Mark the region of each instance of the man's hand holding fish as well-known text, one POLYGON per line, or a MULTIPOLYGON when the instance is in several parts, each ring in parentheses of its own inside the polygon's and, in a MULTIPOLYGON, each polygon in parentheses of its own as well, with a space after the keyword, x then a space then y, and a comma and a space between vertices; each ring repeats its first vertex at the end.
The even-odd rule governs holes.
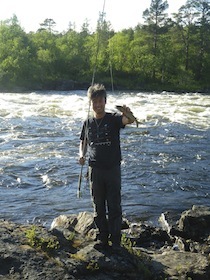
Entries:
POLYGON ((117 105, 116 108, 117 109, 121 112, 123 113, 123 123, 124 125, 134 123, 132 122, 136 122, 137 128, 139 123, 138 121, 134 116, 132 112, 129 107, 128 107, 125 105, 121 106, 117 105))

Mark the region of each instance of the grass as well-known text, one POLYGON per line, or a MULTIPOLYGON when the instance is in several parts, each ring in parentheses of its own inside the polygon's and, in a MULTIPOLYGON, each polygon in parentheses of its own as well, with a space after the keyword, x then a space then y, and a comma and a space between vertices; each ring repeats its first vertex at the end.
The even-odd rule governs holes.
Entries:
POLYGON ((51 253, 60 248, 59 243, 59 242, 56 237, 40 237, 40 234, 39 229, 37 226, 33 225, 28 229, 27 229, 25 233, 28 243, 30 246, 41 250, 47 253, 51 253))

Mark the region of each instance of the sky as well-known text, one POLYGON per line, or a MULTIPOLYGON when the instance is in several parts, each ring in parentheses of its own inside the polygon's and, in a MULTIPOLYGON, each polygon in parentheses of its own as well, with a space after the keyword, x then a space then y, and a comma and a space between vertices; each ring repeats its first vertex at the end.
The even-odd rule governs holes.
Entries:
MULTIPOLYGON (((94 31, 99 17, 99 13, 104 10, 105 14, 105 19, 110 22, 112 27, 115 31, 119 31, 125 28, 134 27, 139 23, 143 23, 142 15, 143 11, 150 7, 151 0, 77 0, 0 0, 0 22, 9 19, 14 15, 16 15, 22 28, 27 32, 33 31, 36 32, 40 27, 40 23, 43 23, 45 19, 49 18, 54 20, 56 24, 55 29, 60 32, 68 30, 69 23, 74 23, 77 31, 79 31, 83 23, 88 20, 90 30, 94 31)), ((166 12, 170 13, 177 12, 180 7, 186 3, 186 0, 168 0, 169 8, 166 12)))

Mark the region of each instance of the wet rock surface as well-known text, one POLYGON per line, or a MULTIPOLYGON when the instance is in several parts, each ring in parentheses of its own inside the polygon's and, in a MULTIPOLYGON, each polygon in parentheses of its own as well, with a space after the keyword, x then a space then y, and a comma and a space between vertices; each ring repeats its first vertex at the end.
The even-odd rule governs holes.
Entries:
POLYGON ((116 251, 111 248, 99 251, 94 248, 97 231, 95 228, 92 213, 82 212, 77 215, 62 215, 54 219, 49 230, 39 225, 22 225, 0 219, 0 279, 24 279, 35 280, 46 279, 53 280, 68 279, 91 280, 133 279, 137 280, 174 279, 210 279, 210 207, 194 206, 192 208, 182 213, 175 226, 171 226, 163 213, 160 217, 162 228, 153 227, 144 223, 131 223, 125 219, 122 228, 122 248, 116 251))

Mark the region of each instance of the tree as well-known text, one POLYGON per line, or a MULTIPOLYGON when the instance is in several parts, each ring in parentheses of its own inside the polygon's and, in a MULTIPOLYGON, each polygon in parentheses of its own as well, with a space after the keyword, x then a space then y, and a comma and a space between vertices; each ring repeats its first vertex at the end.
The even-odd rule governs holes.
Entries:
POLYGON ((46 30, 47 30, 51 33, 55 32, 54 29, 54 28, 56 25, 55 21, 53 19, 49 18, 48 18, 46 19, 45 19, 43 23, 40 24, 41 28, 40 27, 39 31, 46 30))
POLYGON ((128 67, 128 59, 130 48, 130 39, 128 35, 127 35, 123 32, 119 32, 116 34, 110 40, 110 48, 112 48, 113 57, 112 58, 114 66, 115 69, 120 72, 128 72, 129 68, 128 67))
POLYGON ((164 12, 168 9, 168 3, 167 1, 159 0, 152 0, 151 3, 150 8, 145 10, 143 13, 143 17, 145 20, 145 22, 148 26, 148 31, 151 35, 152 37, 152 41, 153 45, 152 50, 155 62, 154 61, 154 66, 152 72, 153 79, 155 79, 156 75, 156 60, 158 53, 158 37, 161 32, 161 27, 163 27, 167 17, 167 13, 164 12))
POLYGON ((198 62, 196 66, 195 71, 196 79, 201 80, 204 78, 205 74, 209 77, 210 72, 209 72, 205 66, 207 61, 209 68, 209 60, 207 60, 207 57, 210 50, 210 5, 209 0, 191 0, 190 3, 194 9, 196 15, 196 19, 195 23, 199 38, 197 46, 198 48, 196 61, 198 62))
POLYGON ((21 27, 15 14, 11 19, 0 23, 0 82, 1 88, 12 89, 19 87, 26 88, 40 88, 53 89, 63 81, 70 80, 87 83, 96 78, 106 84, 110 85, 110 73, 115 77, 111 81, 126 88, 142 88, 151 90, 161 88, 163 84, 165 89, 195 90, 199 88, 209 88, 210 62, 210 0, 188 0, 172 18, 168 18, 165 12, 168 6, 167 1, 152 1, 149 9, 144 12, 145 24, 117 32, 112 29, 110 22, 106 21, 104 13, 100 14, 96 30, 90 33, 87 19, 83 24, 80 31, 76 31, 75 26, 71 25, 67 31, 60 33, 54 33, 55 22, 51 19, 46 19, 41 28, 36 32, 25 33, 21 27))
POLYGON ((43 84, 56 81, 58 79, 59 73, 57 69, 59 64, 59 60, 60 56, 59 51, 56 44, 57 39, 59 36, 52 33, 46 30, 41 30, 43 31, 38 31, 34 34, 31 34, 30 39, 33 45, 34 54, 33 58, 33 62, 35 70, 34 72, 35 76, 34 78, 38 81, 43 84))
POLYGON ((28 38, 26 34, 19 25, 17 17, 14 15, 11 19, 6 21, 0 25, 0 81, 2 85, 6 87, 11 88, 18 86, 27 86, 30 80, 30 63, 32 58, 30 52, 30 44, 28 38))
POLYGON ((92 34, 86 47, 89 47, 91 51, 90 63, 90 67, 93 71, 93 79, 95 74, 96 74, 100 77, 102 74, 106 76, 108 72, 109 69, 110 55, 108 47, 109 43, 109 39, 113 36, 113 29, 112 31, 110 22, 105 20, 105 13, 101 13, 100 12, 99 17, 97 24, 96 32, 92 34))
POLYGON ((189 70, 190 52, 190 47, 193 39, 193 35, 195 30, 194 25, 197 14, 194 9, 190 1, 187 1, 186 5, 181 6, 177 14, 173 14, 177 24, 177 27, 181 35, 181 40, 183 44, 184 48, 185 58, 185 70, 187 71, 189 70))

